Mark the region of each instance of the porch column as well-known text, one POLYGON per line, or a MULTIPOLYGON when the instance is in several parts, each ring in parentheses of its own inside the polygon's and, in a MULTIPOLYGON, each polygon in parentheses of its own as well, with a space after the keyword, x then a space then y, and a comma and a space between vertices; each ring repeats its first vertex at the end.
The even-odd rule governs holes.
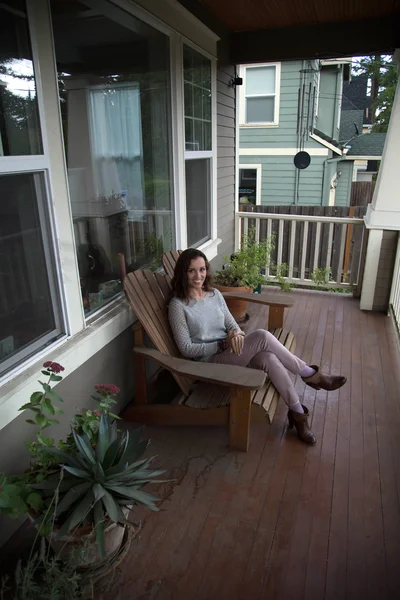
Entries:
MULTIPOLYGON (((400 151, 400 78, 397 87, 377 181, 372 202, 368 207, 364 225, 369 232, 363 282, 360 303, 360 308, 364 310, 373 310, 386 311, 388 307, 393 268, 398 236, 400 229, 400 165, 399 161, 400 151)), ((400 49, 397 49, 395 55, 400 69, 400 49)))

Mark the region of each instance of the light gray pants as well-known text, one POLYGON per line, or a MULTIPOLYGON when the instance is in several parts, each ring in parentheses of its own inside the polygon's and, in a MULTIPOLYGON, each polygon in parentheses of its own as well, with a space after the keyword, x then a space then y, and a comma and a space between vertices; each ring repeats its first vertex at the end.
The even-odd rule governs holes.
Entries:
POLYGON ((258 329, 245 336, 244 341, 244 346, 242 354, 239 357, 228 349, 221 353, 212 356, 209 362, 224 364, 239 365, 262 370, 267 373, 271 381, 282 397, 287 406, 291 408, 299 402, 299 398, 287 370, 296 375, 300 373, 307 364, 297 357, 288 350, 269 332, 262 329, 258 329))

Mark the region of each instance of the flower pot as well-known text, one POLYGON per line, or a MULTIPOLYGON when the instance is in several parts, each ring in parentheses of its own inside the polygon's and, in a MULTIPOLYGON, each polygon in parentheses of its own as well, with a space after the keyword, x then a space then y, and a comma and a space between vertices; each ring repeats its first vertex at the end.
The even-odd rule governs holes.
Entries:
MULTIPOLYGON (((57 526, 55 525, 53 532, 48 536, 49 542, 53 550, 61 560, 66 561, 72 555, 74 560, 79 568, 86 567, 92 567, 101 563, 105 560, 109 559, 119 551, 124 535, 126 527, 106 519, 105 526, 104 539, 105 555, 103 558, 100 554, 96 542, 95 532, 91 525, 80 527, 74 530, 61 538, 57 538, 57 526)), ((129 514, 129 508, 122 508, 126 518, 129 514)))
MULTIPOLYGON (((243 300, 239 300, 231 298, 227 298, 226 301, 229 310, 234 318, 238 324, 244 323, 246 320, 246 313, 248 306, 248 301, 243 300)), ((219 290, 222 293, 226 292, 230 292, 237 293, 237 292, 252 293, 251 289, 244 286, 242 287, 236 287, 224 286, 215 284, 215 288, 219 290)))

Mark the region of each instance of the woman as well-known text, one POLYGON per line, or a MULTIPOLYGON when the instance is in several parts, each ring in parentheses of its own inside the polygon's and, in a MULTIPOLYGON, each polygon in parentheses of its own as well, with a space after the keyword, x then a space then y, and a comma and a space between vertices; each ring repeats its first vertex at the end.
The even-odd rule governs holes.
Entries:
POLYGON ((287 350, 269 331, 259 329, 246 335, 240 328, 230 313, 220 291, 212 288, 210 280, 210 267, 205 255, 197 249, 189 248, 182 253, 177 262, 172 282, 173 297, 169 305, 169 320, 176 343, 182 355, 191 359, 224 364, 247 366, 265 371, 287 405, 288 410, 289 427, 295 426, 299 438, 307 444, 315 444, 316 440, 308 424, 308 409, 301 404, 293 383, 287 371, 300 375, 305 383, 315 389, 336 390, 346 383, 346 377, 322 375, 317 366, 310 366, 287 350))

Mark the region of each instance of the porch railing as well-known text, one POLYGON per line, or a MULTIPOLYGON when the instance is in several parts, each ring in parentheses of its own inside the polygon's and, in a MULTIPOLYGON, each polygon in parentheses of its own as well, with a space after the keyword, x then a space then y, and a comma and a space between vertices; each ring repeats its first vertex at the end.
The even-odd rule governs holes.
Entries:
POLYGON ((236 238, 239 248, 243 241, 243 237, 249 233, 250 228, 254 228, 256 241, 261 241, 274 236, 274 248, 271 258, 271 265, 266 265, 265 272, 267 279, 272 280, 279 274, 289 281, 297 285, 314 286, 316 278, 323 287, 342 288, 354 288, 357 284, 364 237, 364 221, 360 218, 350 218, 284 214, 237 212, 236 217, 236 238))
POLYGON ((400 235, 399 237, 397 247, 397 251, 394 268, 392 280, 392 285, 389 303, 390 310, 393 317, 394 317, 398 332, 400 331, 400 235))

